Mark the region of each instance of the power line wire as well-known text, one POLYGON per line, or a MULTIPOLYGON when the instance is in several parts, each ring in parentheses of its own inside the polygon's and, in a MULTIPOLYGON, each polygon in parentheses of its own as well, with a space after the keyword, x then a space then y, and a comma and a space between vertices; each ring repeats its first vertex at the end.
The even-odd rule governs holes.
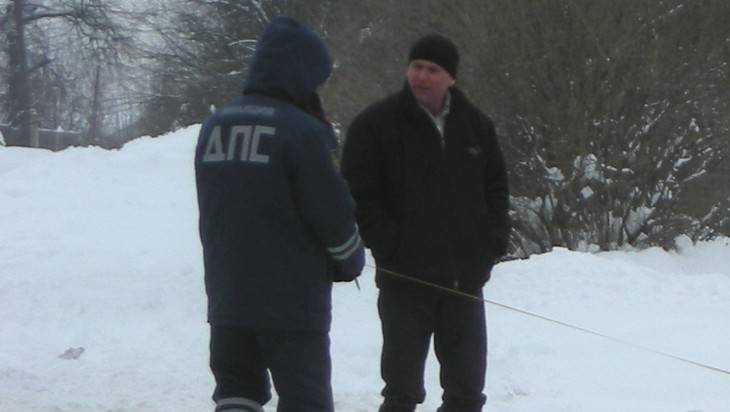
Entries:
POLYGON ((698 362, 645 346, 637 344, 580 326, 557 320, 522 309, 484 298, 476 296, 454 289, 439 285, 396 272, 385 268, 378 268, 367 263, 366 266, 386 274, 396 277, 418 284, 452 294, 453 295, 489 304, 511 311, 535 318, 582 332, 603 338, 617 343, 672 359, 698 367, 723 374, 730 375, 730 371, 728 370, 698 362))

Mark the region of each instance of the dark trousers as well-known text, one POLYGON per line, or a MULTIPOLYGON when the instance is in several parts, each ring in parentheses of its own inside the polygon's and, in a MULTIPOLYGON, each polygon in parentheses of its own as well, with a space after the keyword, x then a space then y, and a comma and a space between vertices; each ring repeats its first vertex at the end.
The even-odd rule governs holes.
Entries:
MULTIPOLYGON (((440 382, 443 389, 443 402, 439 412, 480 412, 487 397, 483 393, 486 369, 487 341, 484 305, 480 302, 425 289, 393 288, 379 290, 378 307, 382 325, 383 341, 381 372, 385 385, 382 393, 384 400, 380 412, 412 412, 425 398, 424 371, 431 335, 434 339, 434 349, 440 365, 440 382)), ((481 298, 482 290, 468 292, 481 298)))
POLYGON ((331 362, 329 350, 330 343, 328 332, 280 331, 252 331, 233 327, 211 326, 210 355, 210 367, 216 381, 216 387, 213 397, 214 401, 242 398, 264 405, 271 399, 269 371, 279 397, 277 412, 330 412, 334 410, 331 386, 331 362))

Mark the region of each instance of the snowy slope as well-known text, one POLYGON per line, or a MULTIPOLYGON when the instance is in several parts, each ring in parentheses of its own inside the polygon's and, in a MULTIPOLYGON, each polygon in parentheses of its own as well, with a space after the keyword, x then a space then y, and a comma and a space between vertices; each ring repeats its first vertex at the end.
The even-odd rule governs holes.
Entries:
MULTIPOLYGON (((156 139, 141 138, 116 151, 77 147, 58 153, 0 146, 0 412, 33 411, 75 412, 98 411, 211 411, 212 379, 207 368, 207 332, 192 161, 197 126, 156 139)), ((723 239, 669 253, 655 248, 644 252, 578 253, 565 250, 499 265, 486 289, 487 298, 641 345, 730 370, 730 241, 723 239)), ((487 411, 627 411, 730 412, 730 375, 714 372, 490 305, 487 309, 490 345, 487 411)), ((379 357, 380 333, 375 303, 377 294, 369 269, 362 277, 362 292, 350 284, 335 286, 333 345, 335 398, 338 412, 375 411, 380 400, 379 357)), ((432 355, 427 369, 428 398, 421 411, 435 410, 439 403, 438 367, 432 355)))

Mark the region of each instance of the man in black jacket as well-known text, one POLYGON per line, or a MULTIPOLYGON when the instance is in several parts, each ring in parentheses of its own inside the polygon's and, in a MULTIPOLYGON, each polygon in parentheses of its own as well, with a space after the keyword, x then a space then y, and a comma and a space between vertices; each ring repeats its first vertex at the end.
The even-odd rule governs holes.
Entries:
POLYGON ((330 153, 334 137, 331 126, 324 121, 316 90, 330 75, 332 68, 330 56, 324 44, 311 30, 288 18, 273 19, 260 39, 248 74, 244 95, 227 104, 206 120, 200 132, 195 161, 200 218, 199 226, 205 266, 205 284, 208 297, 208 320, 211 326, 210 365, 217 384, 213 397, 217 411, 263 411, 262 407, 271 397, 268 373, 272 376, 279 397, 278 412, 333 412, 329 342, 332 281, 348 281, 358 277, 364 265, 364 252, 355 221, 354 204, 344 180, 334 166, 330 153))
POLYGON ((364 241, 374 254, 378 268, 375 280, 380 290, 378 303, 383 335, 381 371, 385 385, 381 412, 413 411, 425 398, 423 374, 430 339, 433 334, 436 354, 441 366, 441 384, 444 390, 441 412, 464 412, 481 411, 486 398, 483 392, 486 367, 486 330, 484 306, 480 302, 447 294, 398 277, 388 272, 394 272, 480 297, 495 260, 505 253, 508 233, 508 189, 505 167, 492 122, 454 86, 459 58, 455 45, 442 35, 429 35, 416 42, 411 50, 404 89, 367 108, 353 122, 349 128, 341 167, 357 205, 357 218, 364 241))

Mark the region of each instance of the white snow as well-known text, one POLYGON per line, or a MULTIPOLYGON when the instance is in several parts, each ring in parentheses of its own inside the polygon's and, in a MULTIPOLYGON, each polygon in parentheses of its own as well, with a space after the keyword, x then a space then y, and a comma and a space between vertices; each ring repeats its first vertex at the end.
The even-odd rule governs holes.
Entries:
POLYGON ((555 167, 551 167, 546 169, 547 179, 558 183, 564 181, 565 179, 563 174, 559 168, 555 167))
POLYGON ((694 132, 700 132, 700 129, 695 118, 692 118, 689 127, 689 129, 694 132))
POLYGON ((594 191, 588 186, 585 186, 580 192, 581 195, 584 200, 588 200, 590 198, 594 195, 594 191))
MULTIPOLYGON (((198 127, 192 127, 155 139, 141 138, 116 151, 76 147, 58 153, 0 146, 0 412, 210 411, 213 381, 207 367, 207 329, 192 158, 198 127)), ((652 249, 640 252, 582 253, 559 249, 551 253, 498 265, 485 291, 486 298, 644 346, 726 370, 730 368, 730 239, 692 245, 683 239, 679 253, 652 249)), ((491 305, 487 306, 490 346, 486 410, 509 412, 573 411, 640 412, 722 412, 730 410, 730 375, 671 359, 491 305)), ((371 268, 361 278, 362 291, 349 284, 335 286, 333 331, 333 381, 337 410, 347 412, 375 411, 380 400, 379 355, 380 333, 371 268)), ((427 364, 427 402, 418 410, 433 411, 439 403, 438 367, 432 354, 427 364)))

